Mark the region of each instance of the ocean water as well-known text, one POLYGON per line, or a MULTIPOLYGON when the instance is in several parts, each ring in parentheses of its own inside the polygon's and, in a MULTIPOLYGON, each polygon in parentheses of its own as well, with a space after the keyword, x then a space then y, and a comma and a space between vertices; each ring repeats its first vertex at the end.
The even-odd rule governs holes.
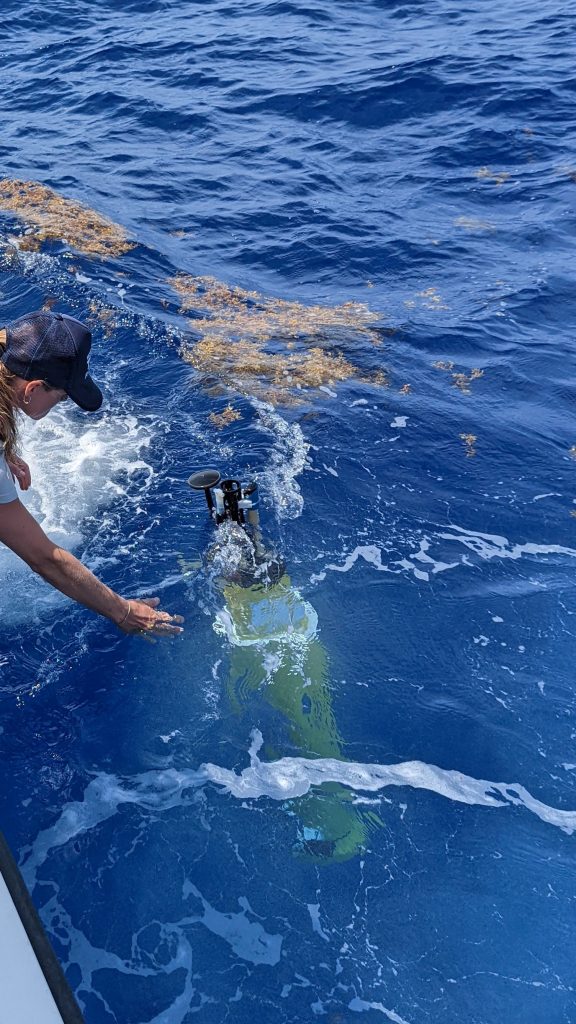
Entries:
MULTIPOLYGON (((38 182, 122 226, 135 245, 108 258, 78 247, 55 207, 39 245, 37 214, 0 203, 0 298, 2 322, 47 303, 94 323, 93 373, 107 394, 103 411, 91 416, 64 406, 22 434, 35 485, 25 500, 50 534, 123 594, 160 594, 164 607, 187 616, 184 636, 154 645, 128 637, 51 591, 8 552, 1 551, 0 730, 0 820, 89 1024, 298 1024, 318 1019, 330 1024, 572 1024, 576 1017, 574 950, 576 806, 575 631, 576 508, 573 237, 576 224, 574 10, 525 0, 507 6, 488 0, 273 2, 60 0, 52 6, 6 0, 1 14, 2 179, 38 182), (286 560, 287 578, 268 593, 215 584, 211 551, 216 531, 186 479, 205 464, 260 482, 264 534, 286 560)), ((220 535, 220 564, 235 557, 237 540, 220 535)))

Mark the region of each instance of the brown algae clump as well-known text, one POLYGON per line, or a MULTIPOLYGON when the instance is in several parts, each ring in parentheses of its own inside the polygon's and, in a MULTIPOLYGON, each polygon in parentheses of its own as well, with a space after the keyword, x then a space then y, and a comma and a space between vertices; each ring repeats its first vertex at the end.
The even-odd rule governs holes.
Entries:
POLYGON ((97 299, 92 299, 89 304, 89 314, 86 321, 91 325, 97 325, 101 326, 105 338, 111 338, 120 325, 119 318, 119 311, 113 307, 109 306, 97 299))
POLYGON ((296 388, 315 388, 334 384, 355 375, 356 368, 340 355, 333 356, 318 347, 298 352, 274 353, 263 351, 263 343, 246 340, 233 341, 219 336, 208 335, 193 346, 184 348, 183 357, 200 372, 224 380, 241 392, 258 394, 277 401, 282 390, 296 388))
POLYGON ((460 216, 454 219, 454 225, 461 228, 472 231, 488 231, 492 232, 496 230, 494 223, 471 216, 460 216))
POLYGON ((128 240, 126 232, 122 227, 95 211, 77 201, 63 197, 49 187, 38 182, 4 179, 0 183, 0 210, 14 212, 19 219, 28 225, 29 230, 17 240, 21 249, 37 251, 45 241, 63 241, 72 248, 86 255, 94 255, 107 258, 123 255, 134 247, 134 243, 128 240))
POLYGON ((233 422, 242 419, 242 414, 229 403, 221 413, 210 413, 208 417, 209 421, 218 429, 222 429, 233 422))
POLYGON ((433 310, 438 310, 445 311, 449 309, 448 305, 445 303, 435 287, 431 286, 418 292, 414 299, 408 299, 404 301, 404 305, 408 308, 413 309, 418 305, 426 309, 433 310))
POLYGON ((474 457, 476 454, 476 450, 475 445, 477 441, 477 436, 469 433, 461 433, 460 438, 464 444, 466 457, 474 457))
POLYGON ((480 180, 486 180, 493 181, 498 186, 504 184, 510 177, 509 172, 502 171, 498 172, 494 172, 489 168, 484 166, 478 169, 475 176, 480 180))
POLYGON ((477 379, 483 376, 483 371, 478 368, 473 368, 469 374, 461 373, 452 373, 452 380, 453 386, 458 388, 463 394, 470 394, 470 386, 473 380, 477 379))
POLYGON ((433 363, 434 368, 440 370, 450 372, 452 379, 452 385, 460 390, 463 394, 470 394, 470 386, 472 382, 484 376, 484 371, 479 368, 475 367, 467 374, 463 372, 451 372, 455 369, 453 361, 446 361, 438 360, 433 363))
POLYGON ((317 305, 307 306, 296 302, 263 296, 259 293, 224 284, 211 277, 197 277, 181 274, 168 281, 179 295, 181 312, 195 312, 191 327, 202 336, 197 343, 184 346, 182 354, 200 373, 213 376, 244 393, 256 394, 277 404, 298 401, 298 391, 328 387, 353 376, 379 386, 385 379, 361 375, 359 370, 341 354, 330 350, 335 341, 353 338, 379 344, 379 336, 372 326, 379 318, 363 304, 352 302, 330 307, 317 305))
POLYGON ((292 301, 266 297, 256 292, 224 284, 211 277, 196 277, 189 275, 178 275, 168 282, 180 296, 181 312, 192 311, 200 315, 193 323, 198 332, 224 333, 228 336, 245 337, 262 340, 325 337, 328 330, 333 338, 335 332, 358 335, 374 344, 380 344, 378 333, 369 326, 380 318, 363 303, 350 302, 331 307, 318 305, 309 306, 292 301))

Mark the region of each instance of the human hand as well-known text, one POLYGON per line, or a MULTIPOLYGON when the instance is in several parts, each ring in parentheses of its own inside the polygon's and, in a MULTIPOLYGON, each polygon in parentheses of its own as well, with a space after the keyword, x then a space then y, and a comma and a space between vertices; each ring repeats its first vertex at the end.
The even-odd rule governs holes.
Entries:
POLYGON ((129 599, 129 612, 125 619, 116 625, 122 632, 133 635, 143 635, 147 637, 164 637, 178 635, 184 631, 180 624, 185 620, 179 615, 173 615, 157 609, 160 602, 158 597, 144 599, 129 599))
POLYGON ((30 469, 26 462, 18 456, 14 455, 6 462, 12 475, 19 485, 21 490, 27 490, 31 484, 31 474, 30 469))

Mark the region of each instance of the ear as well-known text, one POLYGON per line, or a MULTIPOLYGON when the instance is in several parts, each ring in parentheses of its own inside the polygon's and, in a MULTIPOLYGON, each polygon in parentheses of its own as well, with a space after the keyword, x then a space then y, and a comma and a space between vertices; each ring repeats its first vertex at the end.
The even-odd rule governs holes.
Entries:
POLYGON ((23 399, 25 404, 29 403, 34 393, 38 388, 43 386, 43 381, 39 380, 33 380, 25 383, 23 391, 23 399))

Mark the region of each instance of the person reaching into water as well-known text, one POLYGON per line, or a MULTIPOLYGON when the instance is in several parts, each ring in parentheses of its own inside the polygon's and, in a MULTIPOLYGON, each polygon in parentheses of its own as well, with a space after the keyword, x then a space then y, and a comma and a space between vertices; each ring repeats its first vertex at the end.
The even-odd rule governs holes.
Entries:
POLYGON ((32 570, 65 595, 110 620, 124 633, 169 636, 182 632, 182 616, 169 614, 158 608, 159 598, 126 599, 113 591, 99 580, 72 554, 52 542, 18 498, 14 479, 24 491, 31 487, 30 469, 17 453, 17 415, 19 410, 35 421, 42 419, 60 402, 69 398, 86 412, 98 411, 102 403, 102 393, 88 373, 88 357, 91 346, 91 334, 87 327, 76 319, 60 313, 42 310, 19 318, 0 332, 0 541, 26 562, 32 570))

